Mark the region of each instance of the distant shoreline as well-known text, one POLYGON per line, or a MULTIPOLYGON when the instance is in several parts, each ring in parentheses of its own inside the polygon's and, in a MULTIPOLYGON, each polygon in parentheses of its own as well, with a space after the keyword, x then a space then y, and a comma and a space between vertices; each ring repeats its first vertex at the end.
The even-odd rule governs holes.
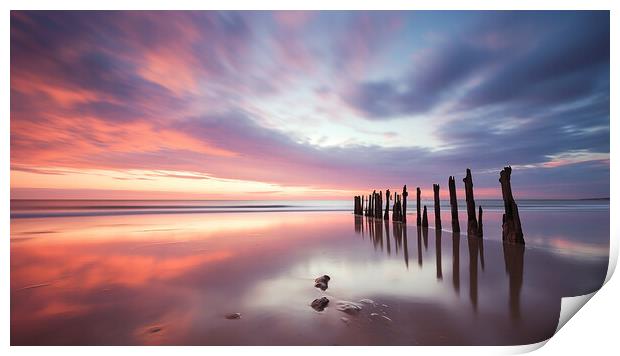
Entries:
MULTIPOLYGON (((50 198, 35 199, 11 198, 10 201, 111 201, 109 202, 118 201, 197 201, 195 202, 204 201, 211 202, 224 201, 228 202, 237 201, 241 202, 254 201, 349 201, 352 199, 93 199, 87 198, 77 199, 73 198, 69 199, 48 199, 50 198)), ((610 197, 604 197, 602 198, 530 198, 514 199, 518 202, 519 201, 610 201, 610 197)), ((475 200, 486 201, 502 201, 501 198, 478 198, 475 200)), ((448 197, 440 200, 443 201, 449 201, 448 197)))

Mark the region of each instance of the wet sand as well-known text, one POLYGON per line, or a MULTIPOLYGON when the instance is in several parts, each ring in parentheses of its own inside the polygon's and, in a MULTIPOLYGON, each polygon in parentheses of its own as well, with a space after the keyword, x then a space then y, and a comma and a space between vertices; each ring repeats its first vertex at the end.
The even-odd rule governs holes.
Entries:
MULTIPOLYGON (((347 212, 277 212, 159 215, 100 216, 12 219, 11 224, 11 345, 506 345, 535 343, 550 337, 557 326, 561 297, 587 294, 601 287, 608 265, 609 211, 527 211, 521 213, 527 244, 525 248, 501 244, 500 213, 491 211, 484 215, 485 237, 481 240, 443 231, 417 229, 414 214, 407 226, 353 216, 347 212), (338 300, 358 303, 362 309, 351 314, 338 310, 338 300), (312 300, 325 296, 331 301, 320 313, 309 307, 312 300), (330 275, 329 288, 324 292, 314 286, 314 279, 325 274, 330 275), (225 317, 240 312, 240 318, 225 317)), ((444 212, 444 229, 449 223, 449 212, 444 212)))

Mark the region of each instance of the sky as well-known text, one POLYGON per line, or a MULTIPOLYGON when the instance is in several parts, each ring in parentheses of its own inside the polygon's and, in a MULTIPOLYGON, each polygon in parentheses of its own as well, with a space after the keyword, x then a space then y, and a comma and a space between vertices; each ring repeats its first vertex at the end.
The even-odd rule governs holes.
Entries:
POLYGON ((432 197, 432 183, 439 183, 446 197, 448 176, 454 175, 461 199, 466 168, 472 169, 476 198, 501 198, 499 171, 510 164, 515 198, 584 198, 609 196, 610 120, 609 116, 610 26, 608 11, 514 12, 449 11, 311 12, 145 12, 116 11, 102 12, 11 11, 11 152, 11 199, 347 199, 370 190, 421 186, 424 196, 432 197))

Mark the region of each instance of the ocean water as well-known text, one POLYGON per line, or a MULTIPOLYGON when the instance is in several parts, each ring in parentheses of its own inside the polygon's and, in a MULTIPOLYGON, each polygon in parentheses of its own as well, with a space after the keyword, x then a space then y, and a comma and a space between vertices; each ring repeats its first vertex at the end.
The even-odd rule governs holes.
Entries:
MULTIPOLYGON (((551 336, 557 325, 562 297, 591 293, 601 286, 607 270, 609 250, 609 202, 604 200, 579 201, 519 200, 519 207, 526 243, 524 247, 501 243, 502 201, 476 201, 484 207, 484 238, 451 233, 448 202, 442 202, 443 230, 435 229, 432 202, 428 202, 430 229, 415 227, 415 201, 408 215, 408 225, 352 215, 353 201, 11 201, 11 345, 507 345, 535 343, 551 336), (314 278, 326 274, 332 277, 325 292, 314 287, 314 278), (313 300, 324 296, 330 300, 327 308, 319 312, 309 306, 313 300), (362 309, 350 313, 340 310, 347 301, 362 309), (232 321, 224 316, 239 312, 241 317, 232 321)), ((465 208, 460 208, 460 228, 466 227, 465 208)))
MULTIPOLYGON (((233 212, 312 211, 352 211, 353 201, 341 200, 307 200, 303 201, 295 200, 11 200, 11 218, 59 217, 109 215, 150 214, 214 213, 233 212)), ((592 199, 590 200, 518 200, 519 211, 605 211, 609 209, 609 199, 592 199)), ((504 211, 503 200, 482 199, 475 202, 486 211, 504 211)), ((434 205, 433 200, 422 200, 420 205, 426 205, 430 211, 434 205)), ((441 200, 442 211, 448 211, 450 207, 449 201, 441 200)), ((413 214, 415 210, 415 200, 409 200, 409 214, 413 214)), ((466 210, 465 201, 459 200, 459 210, 466 210)))

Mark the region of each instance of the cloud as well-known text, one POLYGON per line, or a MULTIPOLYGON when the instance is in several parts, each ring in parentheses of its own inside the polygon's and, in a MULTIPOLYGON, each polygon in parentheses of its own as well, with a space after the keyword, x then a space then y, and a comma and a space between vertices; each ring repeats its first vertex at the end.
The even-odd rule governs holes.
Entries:
POLYGON ((609 189, 609 12, 476 12, 472 13, 414 12, 80 12, 12 11, 11 16, 11 163, 15 170, 45 174, 51 170, 39 168, 173 171, 180 177, 248 180, 313 189, 362 189, 410 185, 426 187, 473 168, 477 186, 491 191, 497 187, 497 172, 507 163, 523 169, 520 188, 525 192, 564 194, 605 194, 609 189), (413 142, 421 121, 430 127, 432 146, 413 142), (542 189, 554 179, 565 179, 557 188, 542 189), (593 176, 601 186, 588 186, 593 176))
POLYGON ((608 87, 609 67, 609 12, 585 12, 577 16, 573 13, 557 13, 508 12, 493 14, 482 19, 438 45, 428 48, 418 49, 406 74, 396 79, 390 78, 355 83, 342 94, 345 101, 358 110, 369 120, 387 120, 398 117, 428 113, 447 101, 453 102, 455 109, 461 111, 477 109, 487 105, 504 104, 536 105, 542 107, 578 100, 608 87))

